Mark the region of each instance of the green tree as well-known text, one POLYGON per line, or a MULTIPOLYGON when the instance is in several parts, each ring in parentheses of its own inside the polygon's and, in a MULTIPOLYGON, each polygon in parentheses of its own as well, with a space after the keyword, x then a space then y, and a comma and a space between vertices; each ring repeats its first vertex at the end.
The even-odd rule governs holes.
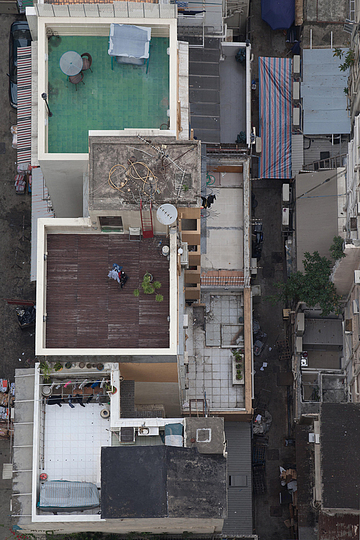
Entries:
POLYGON ((293 302, 303 301, 309 307, 314 307, 319 305, 323 316, 329 315, 331 312, 340 313, 340 297, 336 292, 334 284, 330 281, 330 277, 332 266, 332 262, 325 257, 321 257, 317 251, 312 254, 305 252, 303 262, 304 272, 298 271, 290 275, 286 282, 275 284, 280 292, 272 299, 276 301, 293 302))
POLYGON ((339 48, 335 48, 334 50, 333 57, 339 57, 341 60, 344 56, 344 63, 339 65, 339 67, 341 71, 345 71, 351 67, 355 62, 355 54, 353 50, 349 49, 345 52, 344 50, 339 48))
POLYGON ((329 250, 332 256, 335 261, 342 258, 346 256, 344 252, 343 251, 343 245, 344 241, 342 237, 336 235, 333 239, 333 244, 331 245, 329 250))

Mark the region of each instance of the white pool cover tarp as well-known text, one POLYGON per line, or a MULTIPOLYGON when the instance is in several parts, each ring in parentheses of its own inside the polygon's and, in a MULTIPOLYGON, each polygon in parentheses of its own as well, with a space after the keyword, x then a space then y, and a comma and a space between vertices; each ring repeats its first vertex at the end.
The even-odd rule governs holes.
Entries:
POLYGON ((53 481, 47 481, 40 484, 40 497, 38 505, 39 509, 71 509, 76 508, 80 509, 93 508, 99 506, 99 493, 95 484, 88 482, 53 481))

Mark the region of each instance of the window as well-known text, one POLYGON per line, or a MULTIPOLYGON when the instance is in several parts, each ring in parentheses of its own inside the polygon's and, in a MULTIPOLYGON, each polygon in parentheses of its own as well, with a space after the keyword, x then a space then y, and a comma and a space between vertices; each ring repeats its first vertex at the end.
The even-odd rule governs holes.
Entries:
POLYGON ((123 226, 122 217, 120 216, 99 216, 101 231, 104 232, 123 232, 123 226))

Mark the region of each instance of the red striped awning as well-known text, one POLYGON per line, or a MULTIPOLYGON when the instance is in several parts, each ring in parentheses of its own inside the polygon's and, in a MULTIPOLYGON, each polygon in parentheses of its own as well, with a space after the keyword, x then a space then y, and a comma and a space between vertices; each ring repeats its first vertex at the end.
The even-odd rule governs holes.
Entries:
POLYGON ((27 47, 19 47, 17 53, 17 97, 17 164, 31 164, 31 46, 27 47))

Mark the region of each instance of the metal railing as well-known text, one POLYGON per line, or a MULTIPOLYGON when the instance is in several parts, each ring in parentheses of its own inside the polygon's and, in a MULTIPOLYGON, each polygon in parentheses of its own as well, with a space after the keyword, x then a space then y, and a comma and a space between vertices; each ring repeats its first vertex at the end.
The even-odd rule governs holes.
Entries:
POLYGON ((317 160, 311 163, 307 164, 302 167, 302 170, 309 171, 315 171, 325 169, 333 169, 344 166, 344 162, 347 155, 346 153, 326 158, 321 160, 317 160))

